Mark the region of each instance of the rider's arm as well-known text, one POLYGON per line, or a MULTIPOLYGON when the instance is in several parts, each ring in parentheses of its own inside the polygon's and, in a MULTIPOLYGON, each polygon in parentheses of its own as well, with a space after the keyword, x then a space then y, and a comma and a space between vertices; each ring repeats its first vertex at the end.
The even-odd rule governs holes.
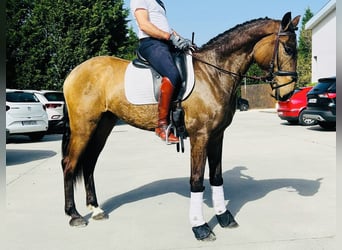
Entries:
POLYGON ((136 9, 134 13, 136 19, 139 27, 142 31, 151 37, 159 39, 169 40, 171 34, 160 29, 150 22, 149 17, 148 11, 145 9, 136 9))

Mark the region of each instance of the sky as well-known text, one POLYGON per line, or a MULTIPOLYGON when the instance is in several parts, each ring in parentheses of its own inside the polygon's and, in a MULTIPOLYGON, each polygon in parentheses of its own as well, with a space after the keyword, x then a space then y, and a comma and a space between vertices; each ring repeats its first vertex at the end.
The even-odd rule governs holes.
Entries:
MULTIPOLYGON (((221 33, 240 24, 253 19, 268 17, 274 19, 281 19, 286 12, 290 11, 293 18, 298 15, 303 16, 308 7, 314 15, 318 13, 330 0, 240 0, 213 0, 209 1, 201 0, 162 0, 166 6, 168 19, 171 27, 181 35, 191 40, 192 33, 195 32, 195 43, 199 46, 204 44, 221 33)), ((130 24, 136 32, 136 24, 131 14, 128 19, 131 20, 130 24)), ((129 8, 129 0, 124 0, 126 8, 129 8)))

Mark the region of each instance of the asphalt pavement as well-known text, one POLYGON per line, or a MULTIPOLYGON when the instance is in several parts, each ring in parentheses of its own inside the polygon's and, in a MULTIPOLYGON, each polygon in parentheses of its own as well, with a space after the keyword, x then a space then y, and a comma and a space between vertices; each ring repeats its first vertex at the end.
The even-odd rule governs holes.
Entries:
POLYGON ((32 143, 24 136, 13 137, 6 147, 6 199, 5 232, 1 239, 0 248, 6 250, 82 250, 126 250, 220 249, 246 250, 285 249, 307 250, 318 249, 335 249, 336 233, 336 131, 324 131, 318 126, 307 127, 292 125, 280 120, 274 110, 261 110, 237 111, 232 124, 225 132, 223 155, 223 172, 225 196, 228 208, 232 213, 240 226, 234 229, 222 229, 217 223, 212 206, 208 181, 208 173, 206 169, 204 215, 216 235, 216 242, 201 242, 194 238, 188 218, 189 200, 190 149, 189 140, 185 140, 185 153, 177 153, 175 145, 168 146, 164 144, 151 132, 140 130, 124 124, 114 128, 98 161, 95 171, 95 181, 98 199, 103 209, 109 213, 109 219, 102 221, 95 221, 90 218, 90 212, 85 205, 84 187, 82 182, 77 185, 75 196, 78 211, 89 220, 88 226, 83 228, 71 228, 68 223, 69 219, 64 213, 63 177, 60 163, 61 159, 61 135, 46 135, 41 142, 32 143))

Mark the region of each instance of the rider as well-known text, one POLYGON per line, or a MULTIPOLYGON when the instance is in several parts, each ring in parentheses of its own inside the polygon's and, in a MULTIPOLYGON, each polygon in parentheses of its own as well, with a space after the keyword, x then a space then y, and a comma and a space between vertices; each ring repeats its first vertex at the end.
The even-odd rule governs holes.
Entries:
POLYGON ((171 131, 167 136, 167 128, 169 123, 168 119, 169 115, 170 105, 175 88, 181 84, 181 77, 172 57, 172 51, 176 49, 183 50, 189 49, 192 45, 191 41, 183 38, 170 28, 166 15, 166 10, 162 0, 131 0, 130 4, 130 8, 138 26, 138 38, 140 39, 138 51, 141 56, 147 60, 150 64, 162 77, 160 92, 158 103, 158 124, 155 130, 156 135, 165 141, 167 137, 168 143, 178 143, 179 139, 171 131))

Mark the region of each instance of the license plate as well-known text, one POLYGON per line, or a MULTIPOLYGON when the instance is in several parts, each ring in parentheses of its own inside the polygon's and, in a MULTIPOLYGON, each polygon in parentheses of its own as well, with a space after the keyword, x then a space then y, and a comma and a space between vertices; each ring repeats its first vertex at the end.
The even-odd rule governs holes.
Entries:
POLYGON ((38 123, 35 121, 22 121, 22 125, 24 126, 31 125, 35 125, 38 123))
POLYGON ((311 103, 317 103, 317 99, 309 99, 308 102, 311 103))

